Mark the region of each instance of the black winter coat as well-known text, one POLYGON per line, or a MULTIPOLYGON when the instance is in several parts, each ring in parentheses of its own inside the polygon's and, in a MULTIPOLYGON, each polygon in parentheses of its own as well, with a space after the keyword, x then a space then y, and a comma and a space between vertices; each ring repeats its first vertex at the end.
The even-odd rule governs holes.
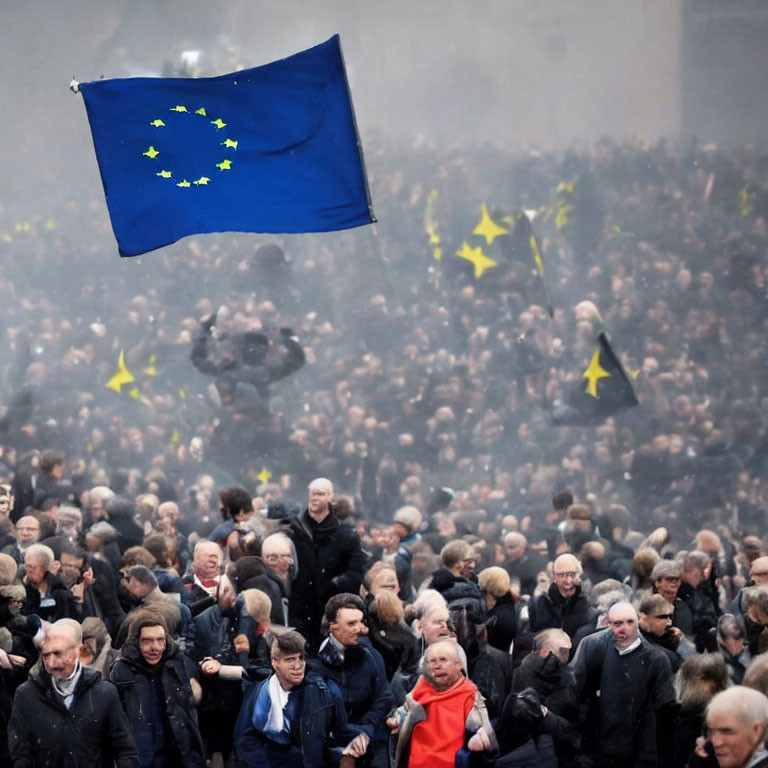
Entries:
POLYGON ((189 679, 198 675, 195 665, 172 644, 168 646, 161 662, 154 668, 148 667, 135 644, 126 642, 121 651, 121 657, 115 662, 110 673, 110 680, 116 686, 122 706, 128 718, 138 750, 141 768, 151 768, 154 764, 158 746, 164 743, 168 755, 167 764, 203 768, 205 764, 204 749, 198 726, 197 715, 189 679), (164 725, 165 738, 156 739, 153 734, 159 724, 164 725), (159 703, 161 712, 155 712, 153 702, 159 703))
POLYGON ((306 509, 298 518, 290 518, 288 534, 293 540, 297 554, 298 575, 292 586, 289 604, 289 618, 291 625, 307 639, 309 654, 316 653, 320 644, 320 626, 325 604, 330 597, 343 592, 358 593, 366 560, 356 531, 351 527, 340 524, 332 510, 320 524, 314 523, 306 509))
POLYGON ((68 710, 52 686, 51 677, 39 662, 30 672, 29 680, 17 690, 9 726, 9 747, 14 768, 111 768, 114 764, 118 768, 139 768, 138 756, 132 733, 115 688, 112 684, 101 680, 100 672, 84 667, 75 690, 73 702, 68 710))
POLYGON ((577 630, 591 620, 593 613, 582 591, 581 585, 577 586, 574 595, 564 598, 554 582, 549 588, 547 592, 532 599, 529 605, 529 618, 531 631, 535 633, 548 628, 559 628, 564 630, 572 638, 577 630))

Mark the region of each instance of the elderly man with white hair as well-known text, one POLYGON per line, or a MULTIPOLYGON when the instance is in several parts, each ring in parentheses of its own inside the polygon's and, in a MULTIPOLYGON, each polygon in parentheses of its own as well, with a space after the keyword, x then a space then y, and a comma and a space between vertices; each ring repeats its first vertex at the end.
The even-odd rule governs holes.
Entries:
POLYGON ((25 615, 35 614, 44 620, 49 621, 72 617, 75 612, 72 595, 66 588, 59 578, 50 573, 50 569, 54 562, 54 553, 49 547, 42 544, 34 544, 26 550, 24 558, 25 574, 23 581, 27 596, 21 612, 25 615))
POLYGON ((42 663, 32 668, 28 680, 17 689, 8 728, 11 763, 18 767, 46 765, 63 767, 114 765, 118 768, 139 768, 138 754, 127 719, 121 707, 117 690, 112 684, 102 680, 99 672, 81 665, 79 660, 82 632, 80 625, 72 619, 62 619, 48 626, 41 648, 42 663))
POLYGON ((316 653, 320 643, 320 626, 325 604, 334 595, 347 592, 354 594, 358 593, 366 561, 357 532, 352 526, 341 524, 334 511, 334 491, 332 483, 327 478, 318 478, 309 483, 307 508, 298 517, 289 519, 287 532, 295 546, 298 570, 302 577, 293 582, 289 602, 289 622, 306 638, 309 655, 316 653))
POLYGON ((768 724, 768 698, 760 692, 743 686, 734 686, 714 696, 708 706, 706 712, 706 719, 708 738, 720 768, 768 768, 768 753, 765 746, 768 724))

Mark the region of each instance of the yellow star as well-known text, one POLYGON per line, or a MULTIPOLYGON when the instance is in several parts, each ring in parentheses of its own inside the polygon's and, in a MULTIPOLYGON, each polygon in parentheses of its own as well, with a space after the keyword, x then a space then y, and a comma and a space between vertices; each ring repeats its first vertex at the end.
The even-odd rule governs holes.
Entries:
POLYGON ((496 224, 490 216, 486 205, 483 204, 481 210, 481 219, 479 223, 473 231, 473 235, 484 236, 488 245, 492 244, 496 237, 506 234, 509 234, 509 230, 496 224))
POLYGON ((211 180, 207 177, 203 176, 204 177, 201 177, 197 180, 193 181, 193 184, 198 185, 207 185, 210 181, 211 180))
POLYGON ((145 375, 150 376, 157 377, 157 370, 156 368, 157 356, 152 354, 149 358, 149 364, 143 371, 145 375))
POLYGON ((157 151, 151 144, 147 151, 143 152, 143 156, 146 156, 152 159, 159 155, 159 151, 157 151))
POLYGON ((156 175, 163 178, 169 178, 173 177, 171 172, 166 170, 159 171, 156 175))
POLYGON ((221 170, 227 170, 231 169, 232 161, 228 159, 224 159, 221 163, 215 165, 221 170))
POLYGON ((474 275, 476 279, 479 279, 487 269, 497 266, 497 262, 485 256, 480 245, 476 248, 472 248, 464 241, 461 250, 456 252, 456 255, 471 262, 474 267, 474 275))
POLYGON ((263 467, 257 475, 257 479, 259 480, 261 484, 266 484, 272 478, 272 474, 267 468, 263 467))
POLYGON ((160 119, 156 119, 156 120, 150 122, 150 126, 151 125, 155 127, 164 127, 165 123, 160 119))
POLYGON ((587 379, 588 383, 586 388, 586 392, 598 400, 597 387, 597 382, 603 378, 609 377, 612 375, 600 366, 600 347, 594 353, 589 364, 582 377, 587 379))
POLYGON ((119 355, 117 372, 112 376, 105 386, 113 390, 118 394, 121 394, 121 388, 123 384, 131 383, 135 381, 134 377, 126 367, 123 350, 121 350, 119 355))
POLYGON ((216 129, 220 129, 228 125, 224 122, 223 122, 221 118, 217 118, 216 120, 210 122, 218 127, 216 129))
POLYGON ((187 108, 184 106, 178 105, 170 109, 170 111, 179 112, 188 112, 187 108))
POLYGON ((182 180, 182 181, 176 184, 176 186, 184 188, 187 188, 191 186, 190 182, 189 182, 185 179, 182 180))
POLYGON ((195 114, 201 115, 203 116, 207 116, 205 108, 202 107, 196 110, 195 109, 195 114))
POLYGON ((178 443, 180 439, 180 433, 175 428, 170 438, 170 442, 173 443, 178 443))
POLYGON ((238 141, 234 140, 232 140, 228 138, 223 143, 222 141, 222 145, 228 148, 232 148, 236 150, 238 145, 238 141))

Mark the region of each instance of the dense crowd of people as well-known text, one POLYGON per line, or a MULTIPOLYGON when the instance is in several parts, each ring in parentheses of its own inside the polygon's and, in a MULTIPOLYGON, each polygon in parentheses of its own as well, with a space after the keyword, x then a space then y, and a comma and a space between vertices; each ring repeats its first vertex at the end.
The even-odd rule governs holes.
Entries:
POLYGON ((0 434, 0 706, 0 757, 12 765, 247 766, 740 766, 768 764, 764 744, 768 722, 768 541, 765 537, 768 437, 763 395, 768 311, 768 164, 758 150, 602 141, 594 149, 554 153, 408 147, 378 139, 366 144, 378 228, 270 243, 232 236, 196 239, 118 267, 131 279, 117 279, 104 224, 77 200, 62 206, 58 221, 14 222, 8 210, 0 227, 0 289, 5 317, 0 434), (607 333, 637 392, 640 405, 585 427, 553 426, 552 411, 581 380, 600 330, 607 333), (540 250, 548 292, 527 238, 516 236, 520 210, 528 210, 540 250), (465 244, 494 262, 485 270, 455 255, 465 244), (501 233, 478 227, 483 204, 501 233))

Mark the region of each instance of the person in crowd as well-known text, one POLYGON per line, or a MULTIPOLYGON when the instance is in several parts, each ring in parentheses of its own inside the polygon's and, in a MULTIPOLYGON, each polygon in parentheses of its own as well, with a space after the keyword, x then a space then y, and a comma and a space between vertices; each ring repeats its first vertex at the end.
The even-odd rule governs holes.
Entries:
POLYGON ((626 601, 615 604, 608 613, 609 629, 590 635, 581 642, 572 662, 577 698, 586 702, 588 714, 584 732, 583 750, 599 766, 656 766, 658 754, 657 744, 670 743, 669 718, 674 713, 675 697, 670 666, 665 656, 640 638, 637 614, 633 606, 626 601), (626 696, 629 685, 638 694, 626 696))
POLYGON ((639 604, 637 609, 639 618, 640 633, 645 640, 659 649, 668 659, 673 673, 677 672, 685 659, 695 653, 695 649, 691 642, 686 639, 678 628, 672 626, 674 611, 672 604, 668 602, 659 594, 648 594, 639 604))
POLYGON ((710 597, 705 591, 708 581, 712 564, 710 557, 705 553, 698 551, 694 551, 686 554, 681 564, 681 584, 676 595, 690 607, 693 620, 693 638, 697 651, 714 650, 711 631, 717 624, 718 612, 710 597))
POLYGON ((111 635, 116 636, 125 616, 118 600, 114 577, 111 570, 106 563, 97 559, 92 559, 87 551, 73 544, 66 543, 62 546, 59 559, 61 567, 60 574, 62 582, 72 595, 74 609, 72 617, 81 622, 88 617, 97 617, 103 619, 111 635))
POLYGON ((13 765, 21 768, 43 765, 53 765, 68 768, 80 765, 114 765, 118 768, 139 768, 137 750, 128 720, 122 709, 116 688, 102 679, 99 672, 82 666, 78 658, 82 637, 80 624, 71 619, 60 619, 46 628, 41 649, 42 662, 31 670, 29 679, 17 690, 8 727, 10 756, 13 765))
MULTIPOLYGON (((166 625, 174 638, 188 638, 193 630, 191 611, 186 605, 162 593, 154 573, 147 566, 137 565, 131 567, 127 573, 127 589, 132 601, 133 611, 142 607, 154 606, 156 610, 161 610, 161 606, 165 606, 164 615, 170 614, 174 616, 173 622, 166 621, 166 625)), ((128 627, 125 621, 120 630, 121 636, 128 627)))
POLYGON ((720 768, 765 768, 768 764, 768 753, 765 748, 766 732, 768 725, 768 699, 765 695, 754 690, 740 686, 734 686, 726 690, 718 693, 709 704, 706 711, 706 721, 709 741, 720 768))
POLYGON ((694 654, 683 662, 675 679, 675 685, 678 708, 674 731, 675 749, 674 764, 684 766, 698 764, 694 755, 697 741, 704 729, 706 708, 715 695, 729 687, 728 672, 723 659, 717 654, 694 654))
POLYGON ((429 647, 425 655, 423 673, 404 704, 387 719, 387 726, 398 736, 394 768, 455 768, 457 754, 465 748, 471 752, 498 752, 498 744, 482 697, 473 683, 464 677, 460 649, 455 640, 440 640, 429 647))
POLYGON ((25 572, 24 583, 26 590, 27 598, 21 613, 25 615, 36 614, 42 619, 48 621, 55 621, 59 619, 72 617, 75 612, 72 595, 65 587, 61 580, 52 574, 49 570, 54 563, 54 555, 50 548, 41 544, 34 544, 26 550, 24 560, 25 572))
POLYGON ((140 768, 205 768, 205 755, 197 721, 195 703, 199 698, 199 685, 196 680, 197 671, 193 662, 181 653, 165 628, 164 618, 148 609, 142 609, 133 617, 127 639, 120 651, 120 656, 109 671, 109 679, 117 689, 122 707, 128 719, 138 751, 140 768))
POLYGON ((264 538, 261 548, 261 557, 269 572, 279 579, 280 595, 280 601, 279 606, 282 612, 282 620, 278 622, 288 627, 289 619, 289 601, 292 583, 298 576, 296 560, 297 556, 294 544, 288 536, 281 532, 276 532, 264 538))
POLYGON ((512 582, 514 591, 521 595, 532 595, 535 590, 539 573, 546 570, 546 563, 540 554, 529 549, 527 539, 522 533, 515 531, 510 531, 503 538, 503 544, 505 556, 503 566, 507 571, 512 582))
POLYGON ((333 511, 333 487, 330 481, 324 478, 317 478, 310 483, 307 507, 299 517, 290 519, 288 532, 296 550, 298 570, 301 575, 293 584, 289 601, 289 617, 291 624, 306 638, 310 654, 316 653, 320 643, 320 625, 325 604, 333 595, 345 592, 356 593, 359 589, 365 565, 365 558, 357 532, 351 527, 340 524, 333 511))
POLYGON ((18 564, 23 564, 25 552, 29 547, 38 542, 40 533, 40 525, 39 521, 36 517, 29 515, 23 515, 17 522, 15 527, 16 535, 16 539, 15 543, 9 544, 4 547, 2 552, 10 555, 15 559, 18 564))
POLYGON ((693 616, 689 605, 678 594, 681 584, 681 576, 682 568, 678 562, 667 560, 661 560, 652 570, 650 579, 653 585, 653 591, 659 594, 668 602, 674 606, 672 625, 680 629, 683 634, 691 640, 693 636, 693 616))
POLYGON ((270 651, 272 674, 264 680, 247 688, 234 730, 235 754, 240 764, 248 768, 321 768, 338 763, 343 753, 354 759, 364 754, 368 743, 361 728, 348 723, 343 699, 337 687, 307 672, 304 638, 293 629, 273 634, 270 651))
POLYGON ((222 549, 217 543, 210 541, 200 541, 194 546, 191 574, 183 578, 191 611, 195 615, 211 605, 215 598, 221 574, 223 559, 222 549))
POLYGON ((325 607, 323 619, 328 635, 320 647, 317 658, 312 660, 311 669, 318 675, 335 683, 341 691, 349 723, 360 727, 365 743, 365 763, 372 768, 386 768, 388 759, 388 734, 385 724, 385 719, 393 704, 393 696, 389 689, 384 662, 380 654, 364 639, 366 630, 364 622, 365 604, 359 596, 348 593, 341 593, 330 598, 325 607))
POLYGON ((532 598, 529 604, 529 619, 531 631, 536 632, 549 628, 561 628, 570 636, 574 635, 578 629, 589 622, 592 617, 592 613, 580 583, 582 568, 578 560, 574 555, 566 553, 556 557, 552 567, 554 581, 545 593, 532 598))
POLYGON ((736 685, 742 684, 746 670, 750 665, 752 658, 747 644, 746 629, 743 618, 740 614, 735 615, 727 613, 719 617, 716 634, 717 647, 726 664, 731 682, 736 685))
POLYGON ((487 643, 505 653, 509 654, 518 629, 518 619, 516 602, 511 593, 510 579, 508 573, 502 568, 494 566, 482 570, 478 576, 478 584, 483 594, 485 603, 488 613, 486 623, 487 643))

